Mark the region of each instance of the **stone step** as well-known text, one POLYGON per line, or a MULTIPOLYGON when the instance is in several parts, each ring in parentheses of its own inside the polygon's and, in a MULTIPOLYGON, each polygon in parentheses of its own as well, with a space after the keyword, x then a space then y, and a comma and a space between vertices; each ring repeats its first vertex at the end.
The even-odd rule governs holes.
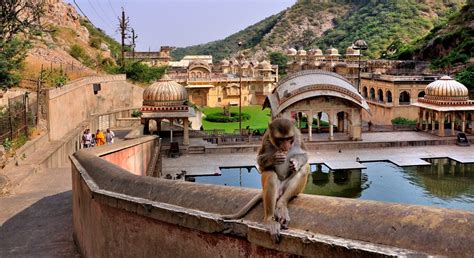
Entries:
POLYGON ((205 152, 205 146, 189 146, 188 149, 188 154, 204 154, 205 152))

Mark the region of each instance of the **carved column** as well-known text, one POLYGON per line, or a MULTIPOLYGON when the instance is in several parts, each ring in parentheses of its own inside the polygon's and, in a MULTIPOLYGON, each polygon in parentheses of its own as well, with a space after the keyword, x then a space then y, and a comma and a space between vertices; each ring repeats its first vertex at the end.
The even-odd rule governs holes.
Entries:
POLYGON ((465 133, 466 125, 466 114, 464 111, 462 114, 462 132, 465 133))
POLYGON ((431 131, 434 135, 435 129, 435 115, 434 111, 431 111, 431 123, 432 127, 431 131))
POLYGON ((307 118, 308 128, 308 140, 311 141, 312 141, 312 130, 313 118, 313 114, 312 110, 309 110, 308 119, 307 118))
POLYGON ((445 120, 445 114, 443 112, 439 112, 439 115, 438 120, 439 126, 438 135, 441 136, 445 136, 444 124, 445 120))
POLYGON ((333 110, 330 110, 329 114, 328 112, 329 129, 329 140, 334 140, 333 129, 333 110))
POLYGON ((183 137, 183 145, 189 145, 189 122, 188 118, 183 118, 183 126, 184 130, 183 137))
POLYGON ((451 135, 454 136, 455 134, 455 112, 452 112, 450 116, 451 128, 451 135))

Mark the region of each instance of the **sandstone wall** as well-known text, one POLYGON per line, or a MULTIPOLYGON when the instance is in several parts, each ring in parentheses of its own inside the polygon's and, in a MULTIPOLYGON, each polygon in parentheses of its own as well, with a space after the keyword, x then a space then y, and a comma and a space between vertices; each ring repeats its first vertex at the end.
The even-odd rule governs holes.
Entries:
POLYGON ((62 87, 48 90, 47 94, 48 116, 48 127, 50 134, 50 141, 58 140, 93 115, 111 112, 115 110, 139 107, 141 106, 143 97, 143 88, 134 85, 129 83, 125 80, 125 75, 109 75, 107 76, 98 76, 88 77, 76 80, 62 87), (93 83, 101 83, 101 90, 96 94, 94 94, 93 87, 93 83))

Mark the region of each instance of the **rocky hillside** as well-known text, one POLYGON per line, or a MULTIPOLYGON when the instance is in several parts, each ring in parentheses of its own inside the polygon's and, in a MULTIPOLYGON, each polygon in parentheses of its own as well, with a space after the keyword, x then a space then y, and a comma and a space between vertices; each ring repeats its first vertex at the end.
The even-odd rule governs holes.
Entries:
POLYGON ((438 20, 461 8, 465 1, 461 0, 387 0, 383 1, 367 0, 299 0, 291 7, 281 12, 224 39, 200 45, 176 49, 173 53, 174 57, 178 59, 187 54, 213 54, 216 61, 225 57, 229 57, 237 52, 236 42, 240 40, 244 42, 245 51, 262 57, 273 51, 282 51, 289 47, 304 48, 308 49, 314 47, 326 48, 332 46, 343 50, 357 38, 363 38, 368 42, 370 49, 366 52, 371 58, 385 57, 390 46, 400 46, 405 43, 424 36, 433 28, 438 20))
POLYGON ((25 61, 25 67, 23 73, 23 78, 37 78, 42 65, 48 69, 61 69, 67 72, 70 80, 75 78, 100 72, 101 65, 105 62, 114 62, 111 57, 112 53, 111 49, 117 48, 117 43, 85 20, 79 15, 74 7, 60 0, 46 0, 44 8, 45 13, 41 21, 44 28, 44 32, 36 34, 32 41, 32 46, 25 61))
POLYGON ((448 19, 443 20, 435 27, 431 30, 429 34, 422 38, 409 43, 400 47, 399 51, 393 54, 394 58, 412 59, 428 61, 432 61, 432 68, 442 69, 449 66, 463 66, 473 57, 474 49, 474 0, 469 0, 467 5, 458 12, 453 13, 448 19))

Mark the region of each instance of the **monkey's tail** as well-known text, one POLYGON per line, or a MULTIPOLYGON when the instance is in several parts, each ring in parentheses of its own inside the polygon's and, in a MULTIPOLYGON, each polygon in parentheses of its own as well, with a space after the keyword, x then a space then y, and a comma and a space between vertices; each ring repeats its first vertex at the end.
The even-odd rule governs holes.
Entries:
POLYGON ((245 216, 255 205, 259 203, 262 198, 262 194, 261 193, 257 195, 246 204, 241 210, 236 213, 227 215, 222 215, 221 218, 225 220, 238 219, 239 219, 245 216))

